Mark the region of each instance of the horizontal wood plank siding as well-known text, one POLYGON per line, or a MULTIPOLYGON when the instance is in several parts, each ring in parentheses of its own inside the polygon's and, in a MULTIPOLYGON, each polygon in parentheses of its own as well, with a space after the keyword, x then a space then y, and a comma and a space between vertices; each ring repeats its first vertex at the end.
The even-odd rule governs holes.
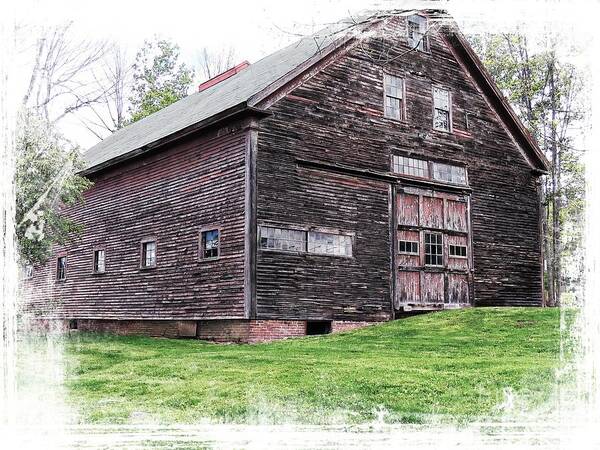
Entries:
POLYGON ((41 315, 87 318, 151 319, 186 318, 244 318, 245 153, 247 131, 223 129, 209 136, 188 139, 152 155, 113 169, 97 176, 93 187, 85 193, 85 203, 68 207, 67 214, 85 227, 82 237, 69 245, 56 248, 56 252, 67 252, 67 278, 65 282, 55 282, 54 258, 42 267, 36 267, 34 279, 25 282, 24 287, 33 301, 32 310, 41 315), (198 261, 199 230, 206 225, 214 225, 221 230, 219 260, 198 261), (156 268, 140 269, 140 241, 144 238, 156 239, 156 268), (105 249, 106 274, 92 274, 92 252, 96 245, 105 249))
MULTIPOLYGON (((384 28, 390 40, 367 39, 269 107, 274 116, 262 120, 259 138, 258 185, 258 220, 327 225, 333 213, 339 226, 364 236, 369 230, 378 235, 385 229, 380 223, 358 223, 353 215, 367 204, 372 205, 384 200, 384 193, 364 190, 355 204, 336 202, 335 198, 348 189, 347 182, 335 181, 325 189, 325 176, 306 185, 299 183, 299 173, 293 162, 295 157, 327 164, 341 164, 361 170, 390 172, 392 155, 402 155, 456 164, 467 168, 471 195, 470 213, 473 238, 474 305, 542 305, 538 180, 528 162, 467 72, 459 64, 444 37, 435 34, 430 38, 430 52, 407 52, 404 19, 396 19, 384 28), (383 72, 405 79, 406 120, 400 121, 383 117, 383 72), (452 101, 452 133, 433 130, 432 84, 450 89, 452 101), (327 209, 311 205, 307 198, 328 202, 327 209), (340 193, 332 194, 333 183, 340 193)), ((280 318, 289 307, 298 315, 312 313, 330 317, 333 310, 314 310, 318 295, 322 301, 336 306, 337 278, 327 286, 314 275, 311 282, 317 282, 321 292, 303 306, 303 293, 298 293, 293 301, 288 289, 297 289, 298 280, 309 283, 301 262, 271 254, 261 254, 258 261, 258 311, 280 318), (276 287, 275 273, 285 281, 276 287), (282 297, 279 310, 274 306, 282 297)), ((337 266, 336 276, 344 276, 349 284, 355 278, 351 270, 342 270, 344 262, 317 261, 325 267, 337 266)), ((389 260, 382 256, 368 268, 378 274, 372 282, 376 283, 389 260)), ((464 229, 462 205, 452 205, 455 215, 453 227, 464 229)), ((357 308, 366 301, 363 286, 357 285, 353 290, 357 308)), ((357 245, 355 257, 360 258, 362 249, 357 245)), ((419 218, 415 210, 415 220, 428 220, 428 216, 419 218)))

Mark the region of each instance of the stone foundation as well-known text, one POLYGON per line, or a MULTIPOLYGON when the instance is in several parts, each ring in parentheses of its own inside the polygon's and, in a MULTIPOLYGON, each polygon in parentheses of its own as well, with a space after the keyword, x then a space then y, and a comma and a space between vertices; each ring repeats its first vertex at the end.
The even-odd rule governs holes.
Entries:
MULTIPOLYGON (((120 335, 134 335, 171 338, 194 338, 221 343, 257 343, 302 336, 306 336, 307 322, 303 320, 245 320, 241 319, 189 321, 183 320, 123 320, 101 319, 38 319, 30 322, 32 328, 43 331, 75 331, 105 333, 120 335)), ((346 331, 374 324, 373 322, 357 321, 331 321, 331 333, 346 331)))

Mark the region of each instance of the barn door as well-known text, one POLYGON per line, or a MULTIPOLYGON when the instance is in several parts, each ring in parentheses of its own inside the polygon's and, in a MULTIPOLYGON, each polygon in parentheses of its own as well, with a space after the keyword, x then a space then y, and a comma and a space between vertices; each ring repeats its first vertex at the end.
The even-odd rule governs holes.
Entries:
POLYGON ((439 309, 447 307, 458 307, 470 304, 471 266, 471 241, 469 221, 469 196, 415 188, 405 188, 396 194, 397 225, 395 246, 396 286, 395 309, 439 309))

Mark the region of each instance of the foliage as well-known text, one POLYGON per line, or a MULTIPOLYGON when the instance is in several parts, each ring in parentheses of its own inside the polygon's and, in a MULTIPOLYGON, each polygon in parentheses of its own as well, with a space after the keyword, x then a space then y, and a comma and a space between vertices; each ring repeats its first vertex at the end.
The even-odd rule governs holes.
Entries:
POLYGON ((82 199, 82 192, 91 186, 91 182, 75 173, 83 167, 79 150, 68 143, 57 133, 53 127, 34 113, 24 112, 19 118, 18 132, 16 142, 16 211, 17 233, 22 263, 42 263, 50 256, 52 244, 57 243, 62 244, 81 231, 81 226, 60 212, 61 205, 70 205, 82 199))
POLYGON ((178 64, 179 52, 178 46, 166 40, 145 41, 143 48, 138 52, 133 69, 133 82, 130 111, 131 115, 129 123, 137 121, 181 99, 186 96, 193 80, 193 71, 187 68, 185 64, 178 64))
MULTIPOLYGON (((487 68, 518 114, 542 148, 551 164, 550 171, 544 182, 545 230, 546 288, 549 293, 549 304, 556 305, 566 283, 571 290, 580 287, 583 277, 582 251, 585 186, 582 153, 574 139, 581 132, 579 127, 585 118, 586 108, 581 94, 583 90, 583 75, 559 53, 558 43, 565 42, 557 36, 545 36, 533 45, 521 33, 473 36, 469 39, 487 68)), ((567 54, 573 53, 569 48, 567 54)))
MULTIPOLYGON (((316 336, 256 345, 219 345, 190 340, 176 340, 79 334, 66 341, 68 369, 67 385, 72 403, 78 407, 85 420, 95 422, 127 422, 133 416, 168 422, 193 422, 206 418, 222 421, 326 423, 337 420, 360 422, 376 419, 377 411, 387 410, 386 422, 421 422, 433 413, 445 415, 450 420, 467 420, 503 412, 498 406, 505 400, 504 393, 508 388, 515 393, 515 408, 535 407, 548 398, 555 382, 556 369, 561 365, 559 358, 561 310, 550 308, 473 308, 425 315, 328 336, 316 336)), ((573 318, 572 314, 567 317, 567 326, 573 318)))

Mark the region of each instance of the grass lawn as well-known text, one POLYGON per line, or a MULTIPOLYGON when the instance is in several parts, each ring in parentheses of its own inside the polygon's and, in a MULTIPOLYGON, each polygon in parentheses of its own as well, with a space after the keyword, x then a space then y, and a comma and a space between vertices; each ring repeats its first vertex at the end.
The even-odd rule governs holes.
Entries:
POLYGON ((359 422, 371 420, 385 410, 385 421, 421 422, 434 413, 461 420, 500 413, 497 407, 504 399, 503 391, 508 387, 529 406, 534 407, 550 397, 555 379, 555 371, 559 366, 559 310, 547 308, 474 308, 425 315, 333 335, 309 337, 258 345, 224 345, 204 343, 197 340, 177 340, 80 334, 67 339, 68 387, 71 400, 86 421, 120 423, 132 420, 152 420, 167 423, 205 420, 279 423, 292 421, 304 423, 359 422))

